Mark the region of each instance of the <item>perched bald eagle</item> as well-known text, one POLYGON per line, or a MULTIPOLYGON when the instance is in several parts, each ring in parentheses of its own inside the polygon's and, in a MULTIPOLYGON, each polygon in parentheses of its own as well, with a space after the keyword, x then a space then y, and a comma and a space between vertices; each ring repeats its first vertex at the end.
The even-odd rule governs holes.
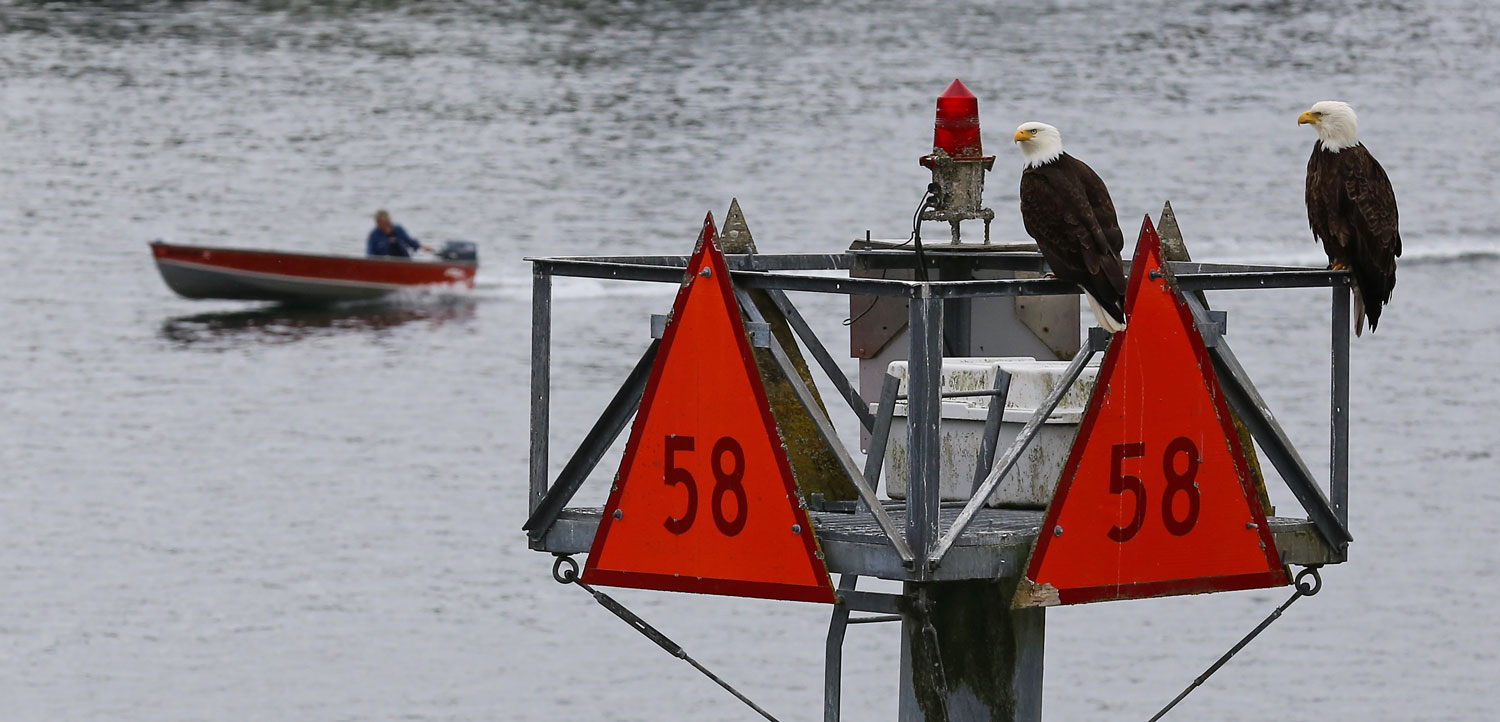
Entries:
POLYGON ((1108 190, 1100 178, 1088 165, 1064 152, 1059 131, 1054 126, 1029 121, 1018 128, 1014 136, 1027 162, 1020 184, 1020 206, 1025 227, 1056 276, 1080 285, 1100 326, 1113 334, 1125 327, 1124 301, 1126 286, 1122 263, 1123 237, 1108 190))
POLYGON ((1375 330, 1384 305, 1388 302, 1396 280, 1396 259, 1401 253, 1397 206, 1393 189, 1383 168, 1357 138, 1357 118, 1350 105, 1337 101, 1320 101, 1299 116, 1297 123, 1313 125, 1318 134, 1307 168, 1305 196, 1310 228, 1324 247, 1332 268, 1351 271, 1354 279, 1356 335, 1362 334, 1364 318, 1368 317, 1371 330, 1375 330))

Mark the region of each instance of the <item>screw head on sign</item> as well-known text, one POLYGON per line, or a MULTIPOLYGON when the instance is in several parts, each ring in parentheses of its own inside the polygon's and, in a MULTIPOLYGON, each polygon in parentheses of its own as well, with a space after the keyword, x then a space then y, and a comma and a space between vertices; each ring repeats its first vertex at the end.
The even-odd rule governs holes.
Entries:
POLYGON ((1258 528, 1257 523, 1253 521, 1246 522, 1246 529, 1254 530, 1258 528))
POLYGON ((792 528, 792 533, 797 534, 801 534, 801 528, 800 524, 793 524, 791 530, 792 528))
POLYGON ((1054 526, 1054 536, 1061 536, 1063 533, 1063 529, 1060 525, 1054 526))
POLYGON ((622 519, 623 515, 623 511, 617 508, 613 513, 614 519, 618 520, 622 519))
POLYGON ((712 271, 710 267, 705 266, 698 274, 700 277, 707 278, 711 277, 712 271))

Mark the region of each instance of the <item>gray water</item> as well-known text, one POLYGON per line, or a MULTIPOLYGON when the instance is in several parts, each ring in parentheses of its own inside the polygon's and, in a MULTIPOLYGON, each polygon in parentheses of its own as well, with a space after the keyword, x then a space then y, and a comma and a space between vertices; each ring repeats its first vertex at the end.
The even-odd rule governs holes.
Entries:
MULTIPOLYGON (((1351 560, 1180 708, 1176 719, 1486 719, 1492 716, 1497 661, 1497 394, 1500 152, 1500 11, 1485 0, 942 3, 929 5, 690 2, 263 2, 75 4, 0 2, 0 222, 8 252, 0 289, 0 720, 752 719, 747 710, 548 573, 550 558, 527 551, 519 528, 525 512, 530 255, 687 251, 704 215, 739 197, 763 252, 836 251, 866 231, 899 238, 928 178, 915 160, 930 147, 933 97, 958 76, 980 97, 997 238, 1020 238, 1011 129, 1026 120, 1050 121, 1109 184, 1126 226, 1171 199, 1197 258, 1321 262, 1302 212, 1302 172, 1313 135, 1294 118, 1316 99, 1345 98, 1360 110, 1362 137, 1388 170, 1400 199, 1407 256, 1381 329, 1354 344, 1351 560), (485 262, 474 292, 312 312, 176 299, 148 260, 147 240, 357 253, 374 208, 385 207, 419 239, 475 239, 485 262)), ((1283 598, 1285 589, 1075 607, 1049 613, 1045 710, 1048 719, 1145 719, 1283 598)), ((819 718, 826 607, 624 590, 617 595, 786 721, 819 718)), ((648 315, 668 308, 671 290, 588 281, 558 282, 553 472, 645 345, 648 315)), ((1318 473, 1326 460, 1327 293, 1221 293, 1235 348, 1318 473)), ((845 718, 894 719, 897 630, 877 624, 851 629, 845 655, 845 718)), ((800 299, 835 349, 845 312, 836 300, 800 299)), ((603 501, 596 483, 579 500, 603 501)))

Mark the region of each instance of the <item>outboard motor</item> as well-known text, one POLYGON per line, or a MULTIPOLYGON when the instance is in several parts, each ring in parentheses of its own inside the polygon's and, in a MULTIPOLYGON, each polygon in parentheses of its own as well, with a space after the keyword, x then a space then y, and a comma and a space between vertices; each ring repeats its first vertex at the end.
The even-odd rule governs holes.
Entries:
POLYGON ((438 257, 444 260, 451 261, 477 262, 477 247, 475 243, 461 240, 450 240, 445 243, 437 253, 438 257))

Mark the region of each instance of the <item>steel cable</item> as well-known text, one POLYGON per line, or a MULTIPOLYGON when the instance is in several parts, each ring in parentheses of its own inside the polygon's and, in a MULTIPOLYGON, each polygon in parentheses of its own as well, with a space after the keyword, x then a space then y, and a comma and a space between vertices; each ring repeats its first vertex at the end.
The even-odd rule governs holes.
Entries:
POLYGON ((591 594, 598 603, 668 653, 686 662, 748 706, 770 722, 779 722, 779 720, 687 654, 683 648, 611 597, 582 582, 580 577, 577 563, 570 556, 558 555, 553 567, 552 576, 560 584, 574 584, 591 594))
POLYGON ((1315 595, 1321 590, 1322 584, 1317 565, 1304 569, 1296 575, 1294 582, 1296 591, 1255 628, 1197 678, 1182 692, 1148 721, 1155 722, 1164 716, 1174 707, 1226 663, 1272 623, 1277 620, 1288 607, 1302 597, 1315 595), (1305 581, 1310 576, 1312 581, 1305 581))

